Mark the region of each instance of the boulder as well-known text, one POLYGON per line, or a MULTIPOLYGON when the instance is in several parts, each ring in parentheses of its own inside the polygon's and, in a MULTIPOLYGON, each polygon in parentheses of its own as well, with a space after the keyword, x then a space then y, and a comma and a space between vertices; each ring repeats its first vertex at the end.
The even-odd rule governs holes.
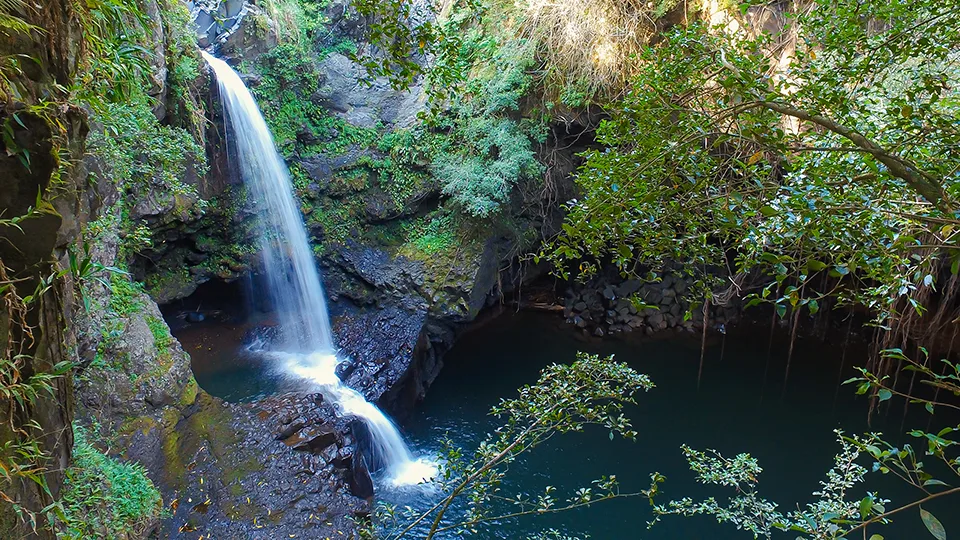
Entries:
POLYGON ((365 499, 373 498, 374 492, 374 487, 371 475, 364 458, 359 452, 353 454, 348 476, 348 484, 351 492, 354 496, 365 499))
POLYGON ((640 290, 643 285, 642 281, 633 279, 622 282, 617 288, 616 291, 619 296, 622 297, 630 296, 640 290))

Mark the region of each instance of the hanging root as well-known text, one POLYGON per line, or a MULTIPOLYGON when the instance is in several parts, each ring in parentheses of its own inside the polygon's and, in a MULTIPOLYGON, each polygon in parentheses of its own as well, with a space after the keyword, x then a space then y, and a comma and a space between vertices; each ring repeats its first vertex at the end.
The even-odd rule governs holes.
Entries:
MULTIPOLYGON (((936 362, 937 358, 932 358, 928 351, 947 350, 946 358, 950 358, 953 353, 960 317, 960 295, 957 290, 960 283, 956 274, 942 281, 941 277, 950 270, 941 258, 936 257, 935 248, 927 248, 919 253, 927 262, 921 273, 932 277, 932 285, 921 284, 907 297, 901 297, 894 304, 885 322, 890 329, 875 336, 874 373, 881 377, 892 375, 894 389, 898 383, 903 361, 899 360, 895 366, 887 359, 882 357, 880 350, 898 348, 905 352, 912 345, 917 350, 916 355, 925 357, 913 359, 919 363, 922 359, 922 365, 927 366, 928 361, 936 362), (941 288, 938 292, 933 286, 942 282, 941 288), (944 336, 951 336, 948 343, 943 343, 944 336)), ((915 372, 910 379, 907 395, 912 395, 916 376, 915 372)), ((934 401, 940 392, 937 387, 934 401)), ((905 406, 904 417, 908 406, 909 402, 905 406)))
POLYGON ((710 299, 708 298, 704 301, 703 313, 704 317, 703 322, 701 345, 701 353, 697 381, 697 388, 699 391, 702 374, 704 364, 707 329, 709 322, 709 313, 710 299))

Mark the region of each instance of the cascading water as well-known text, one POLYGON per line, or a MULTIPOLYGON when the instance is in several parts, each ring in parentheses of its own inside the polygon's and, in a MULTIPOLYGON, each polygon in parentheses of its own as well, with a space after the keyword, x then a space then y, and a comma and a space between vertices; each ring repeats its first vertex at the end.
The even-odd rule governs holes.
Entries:
POLYGON ((362 418, 369 427, 378 458, 385 466, 389 481, 396 485, 419 483, 430 478, 436 469, 427 462, 415 460, 393 423, 374 405, 366 401, 361 394, 343 384, 336 375, 337 357, 321 282, 285 164, 277 151, 270 132, 251 94, 237 73, 224 61, 202 51, 203 56, 214 72, 220 89, 220 97, 234 134, 241 175, 253 197, 262 207, 261 251, 268 287, 277 310, 283 338, 283 351, 274 351, 268 354, 282 360, 281 366, 286 372, 313 382, 345 412, 362 418))

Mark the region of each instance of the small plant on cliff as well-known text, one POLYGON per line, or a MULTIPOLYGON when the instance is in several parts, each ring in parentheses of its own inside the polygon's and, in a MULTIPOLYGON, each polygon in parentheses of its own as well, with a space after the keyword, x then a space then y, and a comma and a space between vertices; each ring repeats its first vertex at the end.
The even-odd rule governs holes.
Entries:
POLYGON ((16 515, 35 531, 55 516, 57 504, 53 503, 42 509, 30 509, 7 493, 8 487, 21 482, 35 483, 46 497, 52 498, 46 475, 50 460, 49 451, 40 443, 45 430, 35 419, 22 423, 21 418, 30 418, 29 412, 40 398, 46 399, 54 395, 54 381, 68 375, 72 365, 68 362, 60 362, 44 372, 27 374, 31 358, 30 353, 36 346, 34 328, 28 323, 29 311, 38 308, 47 299, 47 293, 59 277, 55 275, 39 283, 32 294, 22 298, 15 287, 23 280, 11 280, 4 265, 0 263, 0 356, 0 437, 4 438, 0 446, 0 502, 10 505, 16 515))
POLYGON ((154 346, 161 360, 165 360, 169 358, 170 354, 170 348, 174 340, 165 322, 160 318, 152 316, 147 316, 145 321, 154 339, 154 346))
POLYGON ((161 514, 161 494, 146 475, 145 469, 139 464, 122 462, 101 452, 92 443, 90 431, 76 424, 74 428, 75 443, 73 454, 73 463, 67 471, 65 484, 61 499, 64 515, 63 526, 58 536, 65 539, 116 538, 140 537, 161 514))

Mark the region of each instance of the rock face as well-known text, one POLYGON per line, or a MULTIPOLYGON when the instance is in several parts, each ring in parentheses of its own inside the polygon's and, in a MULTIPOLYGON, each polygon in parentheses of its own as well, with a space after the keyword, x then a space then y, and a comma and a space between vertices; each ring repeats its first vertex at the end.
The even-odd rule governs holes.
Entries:
MULTIPOLYGON (((10 87, 0 88, 0 94, 6 101, 0 113, 0 122, 9 130, 0 142, 0 306, 0 360, 3 364, 4 385, 27 382, 25 377, 54 373, 61 362, 71 361, 75 337, 67 324, 74 303, 73 284, 69 275, 58 275, 58 261, 84 219, 98 203, 87 195, 86 177, 79 167, 58 176, 58 159, 80 161, 84 153, 87 128, 84 113, 74 108, 51 108, 41 116, 27 109, 50 95, 57 95, 56 85, 68 86, 80 52, 80 26, 72 16, 71 2, 50 1, 40 9, 29 9, 20 14, 28 24, 43 26, 47 31, 42 40, 15 33, 4 33, 0 42, 0 56, 30 58, 30 67, 6 74, 17 87, 16 98, 5 93, 10 87), (54 133, 51 122, 57 122, 62 131, 54 133), (19 223, 6 221, 23 216, 19 223), (33 294, 33 303, 23 300, 33 294)), ((42 474, 44 486, 24 475, 14 474, 11 481, 0 480, 0 489, 7 499, 0 506, 0 538, 55 537, 51 530, 34 531, 15 509, 14 504, 27 514, 38 513, 59 496, 72 449, 73 389, 69 374, 50 379, 50 388, 20 405, 9 397, 4 400, 4 419, 0 426, 0 442, 23 442, 25 434, 46 457, 47 468, 42 474)), ((3 461, 19 461, 17 455, 1 452, 3 461)))
POLYGON ((354 126, 372 128, 382 122, 399 128, 408 127, 416 121, 416 115, 426 106, 422 86, 414 86, 405 91, 398 91, 392 88, 386 80, 375 80, 370 87, 363 84, 362 79, 366 77, 365 70, 341 53, 332 53, 320 63, 319 68, 325 76, 325 83, 318 98, 324 100, 329 109, 354 126))

